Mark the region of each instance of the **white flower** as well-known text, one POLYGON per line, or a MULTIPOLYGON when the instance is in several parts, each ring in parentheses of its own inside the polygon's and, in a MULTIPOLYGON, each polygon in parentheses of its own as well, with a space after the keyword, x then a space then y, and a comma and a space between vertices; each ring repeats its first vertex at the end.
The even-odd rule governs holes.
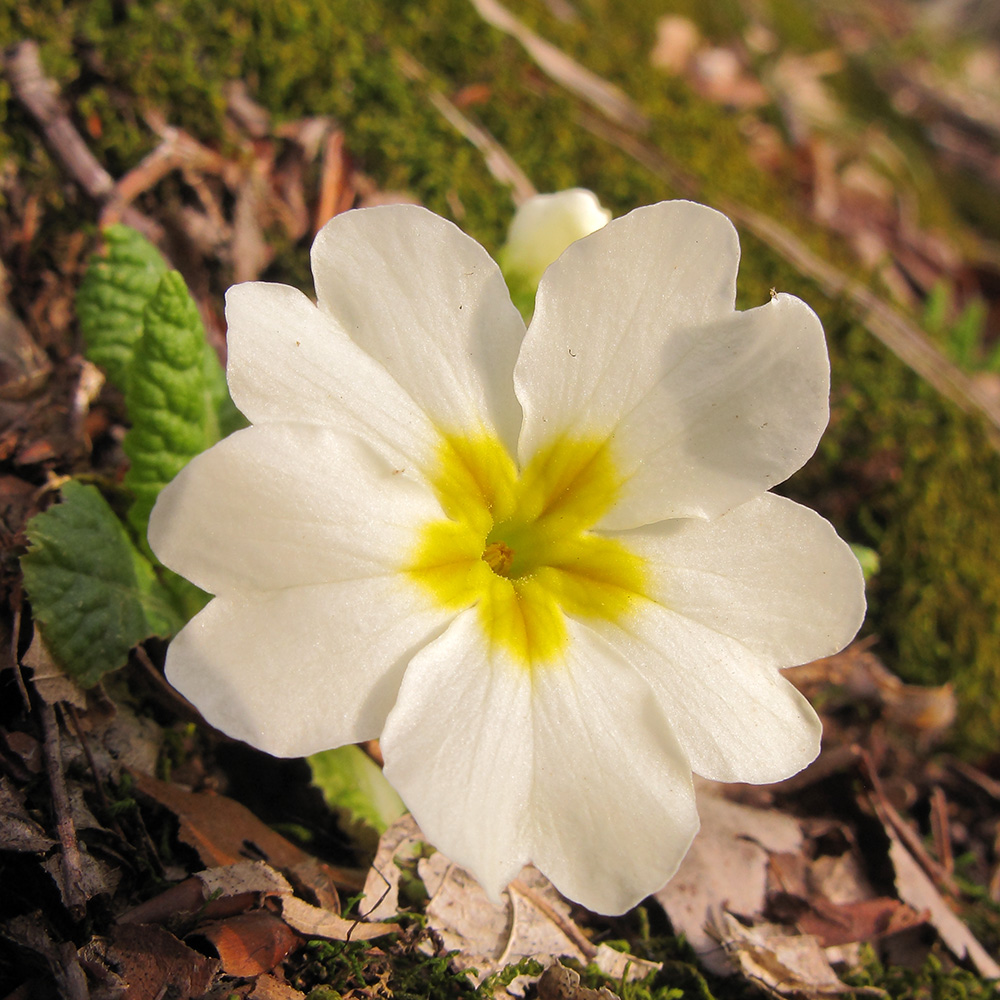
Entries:
POLYGON ((498 254, 498 260, 509 283, 523 283, 534 292, 546 268, 560 256, 573 242, 591 234, 606 225, 611 220, 611 212, 602 207, 596 196, 587 189, 576 188, 549 194, 536 195, 528 199, 517 208, 509 229, 507 242, 498 254))
POLYGON ((850 641, 864 616, 863 580, 857 562, 829 524, 808 509, 766 491, 798 469, 813 451, 828 419, 828 361, 821 323, 803 302, 784 294, 748 312, 734 312, 738 238, 726 217, 696 204, 672 201, 637 210, 571 246, 545 273, 527 334, 496 266, 481 247, 449 223, 413 205, 358 210, 334 218, 318 236, 311 253, 319 306, 291 287, 259 283, 238 285, 228 293, 229 383, 235 402, 252 423, 194 460, 162 494, 150 522, 150 543, 162 561, 216 596, 169 647, 167 676, 215 726, 274 754, 297 755, 381 736, 387 774, 432 844, 473 873, 494 897, 531 860, 569 897, 597 911, 620 913, 669 880, 697 829, 691 771, 721 781, 772 782, 796 772, 817 754, 821 729, 816 714, 777 669, 833 653, 850 641))

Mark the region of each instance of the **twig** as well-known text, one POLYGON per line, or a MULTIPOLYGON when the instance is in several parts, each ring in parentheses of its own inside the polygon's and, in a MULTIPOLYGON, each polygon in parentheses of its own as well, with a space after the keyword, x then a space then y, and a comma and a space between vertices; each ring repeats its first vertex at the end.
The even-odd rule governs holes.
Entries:
POLYGON ((951 758, 948 762, 949 767, 991 797, 1000 802, 1000 782, 971 765, 957 758, 951 758))
POLYGON ((90 746, 82 729, 76 708, 69 702, 65 702, 65 708, 71 721, 78 740, 83 750, 94 778, 95 790, 104 813, 108 818, 113 828, 123 842, 128 840, 112 810, 103 786, 103 782, 90 746))
POLYGON ((11 646, 11 660, 16 681, 25 711, 30 712, 31 704, 29 695, 22 672, 22 667, 17 655, 22 612, 22 600, 19 587, 18 598, 14 606, 12 623, 11 646))
POLYGON ((938 858, 945 872, 950 876, 954 871, 954 863, 946 797, 940 786, 935 786, 931 796, 931 821, 936 852, 938 858))
POLYGON ((327 137, 324 145, 319 197, 314 217, 313 229, 317 233, 326 222, 348 207, 353 196, 353 190, 349 182, 350 174, 350 165, 344 145, 344 133, 339 129, 331 132, 327 137))
POLYGON ((82 861, 73 820, 61 757, 59 728, 53 707, 40 696, 37 700, 43 731, 43 748, 52 796, 58 834, 62 849, 61 858, 64 897, 71 916, 79 922, 85 914, 85 898, 82 891, 82 861))
POLYGON ((508 890, 506 894, 509 901, 511 914, 507 930, 506 940, 500 954, 493 960, 493 964, 501 969, 510 963, 510 955, 515 939, 519 919, 518 904, 518 893, 508 890))
MULTIPOLYGON (((45 75, 41 62, 39 47, 33 40, 20 42, 8 50, 2 61, 15 95, 41 127, 47 145, 72 178, 91 198, 103 204, 115 195, 116 182, 93 155, 59 102, 57 85, 45 75)), ((157 224, 130 206, 121 213, 121 220, 154 239, 162 235, 157 224)))
POLYGON ((485 21, 517 40, 546 75, 590 104, 613 122, 637 131, 647 131, 650 125, 649 119, 620 89, 578 63, 558 48, 539 36, 496 0, 469 0, 485 21))
POLYGON ((175 709, 180 709, 189 715, 191 719, 201 720, 202 716, 196 707, 168 682, 161 671, 155 666, 143 646, 140 645, 134 648, 133 653, 140 664, 159 690, 167 695, 174 704, 175 709))
POLYGON ((15 94, 40 125, 49 148, 55 153, 70 174, 93 199, 101 201, 109 195, 114 187, 114 181, 89 150, 58 101, 56 85, 45 76, 41 63, 39 45, 28 39, 9 50, 4 61, 10 82, 15 94))
MULTIPOLYGON (((428 86, 427 93, 430 102, 443 118, 482 153, 486 167, 497 181, 511 187, 513 199, 517 206, 537 193, 536 188, 510 155, 489 132, 469 119, 442 93, 428 86)), ((412 81, 427 84, 429 73, 410 54, 398 49, 393 54, 394 60, 403 75, 412 81)))
POLYGON ((218 153, 202 145, 182 130, 157 121, 148 122, 162 138, 158 146, 117 182, 107 196, 107 202, 102 213, 102 223, 107 224, 123 218, 132 202, 172 172, 179 169, 192 169, 203 170, 216 174, 223 174, 228 164, 218 153))
POLYGON ((925 848, 919 836, 889 801, 872 761, 867 751, 859 746, 858 753, 860 765, 872 787, 871 802, 883 824, 890 826, 914 858, 940 890, 956 898, 961 894, 959 888, 944 867, 933 859, 925 848))

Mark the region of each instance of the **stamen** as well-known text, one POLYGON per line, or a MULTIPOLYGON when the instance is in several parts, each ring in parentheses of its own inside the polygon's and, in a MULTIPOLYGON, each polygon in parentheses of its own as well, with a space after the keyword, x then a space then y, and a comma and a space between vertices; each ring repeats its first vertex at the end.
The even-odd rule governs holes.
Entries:
POLYGON ((504 577, 508 576, 513 560, 514 554, 513 550, 500 540, 487 545, 483 553, 482 558, 493 572, 504 577))

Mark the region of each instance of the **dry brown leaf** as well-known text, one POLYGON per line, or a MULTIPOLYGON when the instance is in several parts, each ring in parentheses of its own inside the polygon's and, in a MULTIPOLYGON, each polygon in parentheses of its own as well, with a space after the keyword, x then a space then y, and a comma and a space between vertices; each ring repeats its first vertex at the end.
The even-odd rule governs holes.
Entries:
POLYGON ((370 940, 399 931, 399 926, 394 923, 371 923, 363 920, 347 919, 336 913, 312 905, 296 897, 289 895, 282 898, 282 915, 287 924, 307 937, 319 937, 335 940, 370 940))
MULTIPOLYGON (((0 400, 23 400, 39 390, 52 373, 52 365, 47 356, 30 335, 27 328, 11 309, 4 294, 0 291, 0 400)), ((6 275, 0 272, 0 283, 6 275)))
MULTIPOLYGON (((619 979, 629 965, 628 979, 644 976, 657 966, 606 948, 596 949, 571 918, 570 907, 544 876, 529 865, 504 893, 502 903, 493 903, 472 876, 437 851, 425 856, 428 849, 412 816, 406 815, 395 822, 382 836, 375 862, 366 882, 362 911, 370 918, 387 919, 399 911, 400 864, 417 871, 430 898, 425 909, 427 925, 439 935, 445 948, 459 952, 454 962, 461 968, 477 970, 477 982, 508 965, 530 956, 547 965, 554 956, 570 957, 585 963, 597 958, 606 973, 619 979)), ((521 977, 507 992, 514 994, 533 980, 521 977)))
POLYGON ((579 974, 574 970, 566 967, 557 961, 546 968, 537 981, 537 992, 539 1000, 615 1000, 615 994, 605 988, 597 990, 581 986, 579 974))
POLYGON ((701 828, 674 878, 654 896, 665 909, 676 932, 683 932, 699 957, 713 972, 728 973, 731 967, 706 928, 712 912, 722 908, 749 915, 760 913, 764 909, 768 852, 800 852, 802 844, 802 831, 797 821, 775 809, 761 810, 724 800, 711 785, 701 784, 696 788, 701 828))
POLYGON ((821 947, 813 936, 797 934, 780 925, 761 923, 746 927, 730 913, 720 911, 713 922, 713 933, 746 976, 776 995, 812 998, 826 998, 851 991, 836 975, 821 947))
POLYGON ((439 933, 446 948, 459 951, 454 961, 460 968, 477 970, 476 982, 510 964, 531 956, 543 962, 552 957, 570 957, 585 964, 591 956, 579 945, 583 936, 570 917, 569 908, 549 882, 535 868, 525 868, 516 883, 508 888, 501 903, 493 903, 473 877, 438 852, 420 861, 417 869, 431 898, 425 910, 429 927, 439 933), (517 883, 521 883, 526 891, 519 891, 517 883))
POLYGON ((385 920, 393 918, 400 912, 399 897, 399 884, 401 871, 396 862, 397 857, 403 863, 411 861, 415 864, 423 842, 422 835, 411 815, 407 813, 395 821, 381 836, 376 856, 366 878, 360 910, 366 920, 385 920))
MULTIPOLYGON (((211 868, 197 874, 127 912, 119 920, 124 923, 164 922, 180 915, 197 915, 243 932, 244 925, 230 923, 233 917, 247 915, 246 911, 259 909, 267 898, 278 901, 284 925, 302 935, 340 940, 366 940, 397 931, 396 924, 370 924, 342 918, 337 910, 312 905, 294 895, 292 885, 279 871, 262 861, 242 861, 228 866, 211 868)), ((216 940, 207 930, 204 935, 221 948, 225 942, 216 940)), ((220 949, 219 955, 229 971, 229 960, 220 949)))
POLYGON ((919 913, 907 904, 895 899, 884 897, 844 904, 837 904, 814 897, 809 902, 809 909, 795 920, 796 926, 803 932, 814 936, 823 947, 832 947, 856 942, 864 942, 904 931, 926 923, 926 913, 919 913))
POLYGON ((300 938, 282 919, 266 910, 257 910, 201 925, 188 940, 203 939, 212 946, 226 975, 241 977, 255 976, 273 970, 300 942, 300 938))
POLYGON ((65 906, 69 909, 79 893, 87 900, 100 895, 113 895, 123 874, 121 869, 92 856, 81 842, 79 848, 79 867, 72 880, 72 891, 68 890, 65 869, 61 854, 57 853, 41 862, 42 866, 54 880, 60 892, 65 906))
POLYGON ((821 856, 811 862, 803 853, 771 855, 768 868, 767 915, 801 932, 814 936, 825 949, 858 942, 869 941, 916 927, 926 922, 926 916, 897 899, 877 896, 865 877, 853 852, 837 857, 821 856), (828 895, 824 887, 828 887, 834 896, 828 895))
POLYGON ((906 684, 884 666, 878 656, 868 648, 870 643, 866 640, 851 645, 839 653, 786 671, 785 675, 808 697, 822 695, 828 705, 851 704, 863 701, 880 707, 886 719, 926 740, 930 740, 946 731, 955 719, 956 701, 951 683, 936 687, 906 684), (839 697, 831 699, 831 692, 840 692, 839 697))
POLYGON ((605 976, 619 981, 624 977, 627 982, 644 978, 653 972, 660 971, 662 964, 641 959, 633 955, 615 950, 606 944, 602 944, 598 947, 597 952, 592 961, 605 976))
POLYGON ((286 879, 277 871, 265 862, 259 861, 243 861, 227 866, 208 869, 194 875, 203 886, 203 895, 206 900, 233 897, 248 894, 271 895, 280 896, 292 894, 292 888, 286 879))
POLYGON ((231 865, 246 860, 248 852, 262 856, 277 868, 293 867, 309 858, 307 854, 264 824, 249 809, 232 799, 209 792, 196 793, 136 771, 130 771, 137 789, 175 814, 180 822, 180 839, 195 849, 203 862, 210 867, 231 865))
POLYGON ((86 709, 86 695, 63 671, 56 663, 36 630, 33 640, 22 659, 22 663, 33 670, 32 678, 35 688, 40 696, 51 706, 59 702, 68 702, 81 711, 86 709))
POLYGON ((313 905, 295 896, 292 887, 283 875, 263 862, 241 862, 224 868, 210 869, 196 876, 203 885, 206 907, 216 906, 227 898, 240 899, 255 897, 272 896, 280 901, 282 918, 287 925, 305 936, 326 938, 336 940, 369 940, 399 930, 396 924, 372 924, 344 918, 337 911, 313 905))
POLYGON ((207 991, 219 966, 218 961, 207 957, 188 947, 163 928, 146 924, 130 925, 117 925, 112 931, 106 952, 108 960, 115 967, 128 987, 128 1000, 158 1000, 167 994, 198 997, 207 991))
POLYGON ((22 853, 41 853, 54 846, 56 841, 47 836, 43 828, 32 819, 25 808, 20 791, 14 787, 7 777, 0 777, 0 850, 22 853))

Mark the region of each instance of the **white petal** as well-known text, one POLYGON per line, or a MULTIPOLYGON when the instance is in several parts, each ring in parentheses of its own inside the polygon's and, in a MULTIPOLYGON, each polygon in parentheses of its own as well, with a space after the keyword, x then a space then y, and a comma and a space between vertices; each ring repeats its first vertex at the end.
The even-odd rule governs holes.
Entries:
POLYGON ((148 535, 151 547, 162 562, 212 594, 242 589, 267 590, 395 573, 413 548, 419 526, 442 514, 429 488, 405 466, 396 467, 359 439, 332 429, 298 424, 271 424, 242 429, 195 458, 160 494, 151 516, 148 535))
POLYGON ((610 914, 622 913, 667 882, 678 866, 698 828, 690 768, 648 686, 611 646, 584 627, 570 621, 571 647, 566 669, 537 670, 533 690, 535 763, 532 805, 535 827, 533 860, 563 894, 594 911, 610 914))
POLYGON ((664 522, 618 536, 633 550, 645 558, 651 574, 650 595, 671 610, 739 642, 777 667, 788 667, 830 655, 845 647, 861 626, 865 613, 865 595, 862 571, 849 546, 838 537, 832 526, 815 512, 781 496, 767 494, 742 505, 716 520, 687 519, 664 522))
POLYGON ((494 900, 530 859, 526 831, 533 751, 531 733, 531 673, 490 654, 475 608, 461 613, 442 636, 415 656, 407 671, 381 738, 386 777, 400 794, 430 842, 453 861, 470 871, 494 900))
POLYGON ((272 592, 216 598, 175 637, 168 650, 166 666, 167 680, 198 707, 207 721, 228 734, 278 756, 298 756, 379 736, 410 657, 442 628, 449 615, 427 609, 419 594, 399 579, 382 577, 272 592))
POLYGON ((664 373, 632 410, 624 414, 613 436, 613 449, 623 475, 629 477, 623 496, 603 521, 603 527, 630 527, 672 517, 715 517, 786 479, 812 455, 828 421, 829 363, 822 325, 812 310, 797 298, 779 294, 765 306, 671 334, 662 352, 664 373))
POLYGON ((569 247, 544 275, 539 286, 533 318, 515 369, 516 393, 524 409, 524 425, 518 447, 524 463, 553 435, 570 429, 582 433, 610 433, 663 374, 664 346, 673 332, 723 317, 734 310, 739 243, 731 222, 718 212, 689 202, 674 201, 637 209, 569 247))
POLYGON ((669 880, 698 828, 689 768, 647 685, 608 643, 571 621, 571 642, 565 665, 528 671, 507 661, 500 650, 488 647, 475 608, 459 615, 443 636, 416 656, 407 671, 381 740, 388 778, 401 795, 429 840, 453 861, 470 870, 494 899, 529 859, 535 862, 563 894, 601 913, 622 912, 669 880))
POLYGON ((533 196, 519 206, 510 225, 508 239, 498 256, 505 271, 525 278, 536 285, 547 267, 571 244, 605 226, 612 216, 609 210, 603 208, 595 195, 587 189, 576 188, 553 193, 533 196))
POLYGON ((440 428, 447 432, 479 426, 495 429, 513 453, 522 414, 513 392, 512 371, 524 333, 524 324, 512 303, 500 271, 482 247, 450 223, 417 206, 397 205, 347 212, 333 218, 317 236, 311 255, 319 305, 367 352, 379 361, 440 428))
POLYGON ((232 286, 226 296, 228 360, 227 377, 234 402, 253 424, 289 422, 336 426, 378 442, 383 450, 401 455, 429 454, 433 447, 432 432, 425 415, 383 368, 352 341, 344 331, 298 290, 284 285, 255 282, 232 286))
POLYGON ((736 641, 659 604, 646 601, 623 626, 596 623, 594 627, 639 671, 652 688, 694 772, 713 780, 763 783, 781 780, 804 768, 819 752, 821 725, 810 705, 768 660, 736 641))

